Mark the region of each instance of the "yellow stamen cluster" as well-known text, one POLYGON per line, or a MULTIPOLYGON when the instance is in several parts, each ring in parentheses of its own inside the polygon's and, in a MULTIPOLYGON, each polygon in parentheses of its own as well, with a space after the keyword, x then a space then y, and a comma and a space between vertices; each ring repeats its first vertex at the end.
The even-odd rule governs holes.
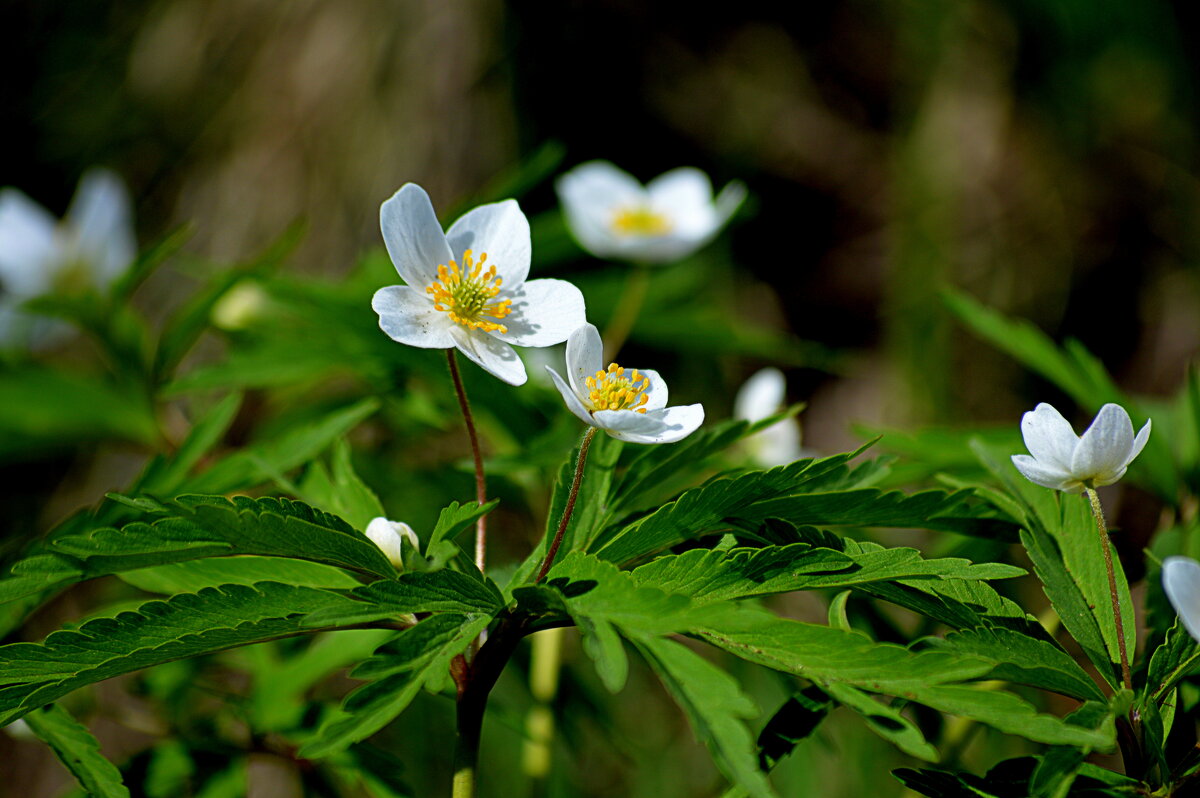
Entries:
POLYGON ((643 414, 647 412, 645 407, 649 397, 645 392, 650 386, 650 379, 634 369, 627 374, 625 369, 612 362, 606 370, 597 371, 595 375, 585 378, 585 384, 589 390, 588 398, 592 411, 607 410, 629 410, 643 414))
POLYGON ((438 279, 424 290, 433 297, 435 310, 447 312, 451 320, 465 327, 491 332, 507 333, 507 325, 485 320, 485 316, 502 319, 511 313, 511 299, 492 301, 500 291, 503 279, 497 275, 494 264, 483 270, 488 255, 482 252, 477 263, 471 249, 463 252, 462 268, 452 259, 448 265, 438 265, 438 279))
POLYGON ((612 227, 617 234, 627 236, 654 236, 668 234, 672 228, 672 223, 667 216, 656 212, 645 206, 629 206, 618 209, 613 218, 612 227))

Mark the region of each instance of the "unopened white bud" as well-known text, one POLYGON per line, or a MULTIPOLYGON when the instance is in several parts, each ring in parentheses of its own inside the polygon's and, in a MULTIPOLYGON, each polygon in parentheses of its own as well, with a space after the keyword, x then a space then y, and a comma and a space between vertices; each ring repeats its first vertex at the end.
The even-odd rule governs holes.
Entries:
POLYGON ((398 569, 403 569, 402 546, 402 540, 407 539, 414 548, 419 548, 419 540, 413 529, 407 523, 391 521, 383 517, 378 517, 371 520, 365 531, 366 536, 378 546, 392 564, 398 569))

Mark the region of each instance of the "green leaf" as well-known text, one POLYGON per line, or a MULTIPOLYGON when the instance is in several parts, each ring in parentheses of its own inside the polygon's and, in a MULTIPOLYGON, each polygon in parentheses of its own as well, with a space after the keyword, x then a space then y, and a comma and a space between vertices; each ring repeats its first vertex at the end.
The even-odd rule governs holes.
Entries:
POLYGON ((684 492, 679 498, 609 534, 596 553, 605 559, 621 563, 653 553, 682 541, 729 530, 736 521, 759 523, 774 517, 795 525, 834 525, 918 527, 991 537, 1011 535, 1011 521, 989 505, 974 504, 974 491, 945 492, 937 489, 910 495, 873 489, 830 490, 829 480, 845 472, 841 469, 854 452, 817 460, 803 460, 766 471, 755 471, 711 481, 703 486, 684 492))
POLYGON ((252 585, 258 582, 273 581, 304 587, 341 589, 350 590, 362 584, 342 569, 298 559, 243 555, 234 557, 217 557, 156 566, 124 572, 118 575, 122 580, 144 591, 169 595, 187 592, 197 592, 206 587, 217 587, 224 584, 252 585))
POLYGON ((931 762, 939 760, 937 749, 926 740, 919 727, 896 707, 883 702, 854 686, 831 680, 823 680, 820 684, 823 689, 840 704, 856 712, 873 732, 893 744, 902 751, 916 758, 931 762))
POLYGON ((101 754, 97 740, 84 725, 71 716, 69 712, 58 704, 51 705, 31 711, 25 719, 34 734, 53 749, 56 755, 89 794, 98 798, 129 798, 129 790, 125 787, 119 770, 101 754))
POLYGON ((1030 704, 1012 694, 969 687, 962 682, 983 678, 992 668, 986 661, 941 651, 913 651, 891 644, 876 644, 855 633, 778 618, 767 613, 733 605, 711 605, 696 633, 701 639, 749 661, 813 680, 824 687, 826 682, 839 682, 921 703, 947 713, 964 716, 1037 742, 1110 748, 1116 739, 1111 715, 1104 729, 1080 729, 1052 716, 1038 714, 1030 704))
POLYGON ((827 694, 814 685, 791 695, 765 725, 757 740, 759 767, 765 772, 772 770, 779 761, 790 754, 800 742, 812 734, 829 713, 833 703, 827 694))
POLYGON ((636 643, 637 647, 686 714, 695 735, 710 751, 718 768, 727 779, 753 796, 772 798, 776 795, 765 775, 759 769, 751 734, 745 723, 746 719, 758 716, 758 709, 750 698, 744 694, 731 676, 680 644, 670 640, 658 638, 646 638, 636 643))
POLYGON ((347 596, 355 600, 353 604, 345 604, 311 614, 307 622, 314 626, 336 626, 356 624, 414 613, 437 612, 453 612, 465 615, 479 613, 495 616, 504 606, 504 599, 496 585, 489 579, 485 581, 448 569, 434 571, 401 573, 395 580, 382 580, 355 589, 347 596))
POLYGON ((379 401, 373 398, 368 398, 293 429, 274 439, 252 444, 225 458, 204 472, 186 481, 178 490, 200 494, 226 493, 258 485, 312 460, 332 443, 341 438, 379 408, 379 401))
POLYGON ((304 614, 350 601, 334 593, 268 582, 252 586, 228 585, 147 603, 134 611, 86 622, 78 630, 53 632, 43 643, 14 643, 0 647, 0 726, 85 685, 164 662, 310 631, 303 625, 304 614))
POLYGON ((135 522, 119 530, 111 528, 96 529, 86 535, 62 537, 52 541, 49 554, 36 555, 14 565, 10 578, 0 580, 0 602, 9 601, 55 586, 61 586, 97 576, 194 559, 245 554, 298 558, 376 577, 393 577, 396 571, 374 543, 340 519, 299 502, 270 498, 183 496, 171 505, 176 514, 151 523, 135 522))
POLYGON ((349 745, 371 736, 400 714, 426 684, 436 692, 447 679, 451 661, 467 647, 489 624, 490 616, 469 616, 448 613, 427 618, 399 635, 379 654, 363 663, 350 674, 355 677, 376 679, 350 693, 343 702, 342 706, 300 750, 299 755, 308 758, 318 758, 339 752, 349 745))
POLYGON ((318 460, 309 467, 301 484, 300 496, 313 505, 321 507, 343 518, 351 525, 358 529, 365 529, 372 519, 387 516, 376 494, 359 477, 353 468, 349 443, 342 437, 334 443, 332 459, 332 475, 318 460))
POLYGON ((154 458, 129 492, 135 494, 146 494, 158 496, 171 496, 176 494, 192 469, 221 439, 232 423, 241 404, 242 396, 239 392, 226 396, 209 410, 207 414, 197 422, 173 456, 160 455, 154 458))
POLYGON ((1005 628, 979 628, 948 634, 944 639, 928 638, 924 641, 930 648, 955 652, 985 660, 993 664, 992 678, 1042 688, 1084 700, 1106 700, 1094 681, 1067 652, 1049 640, 1033 638, 1005 628))
POLYGON ((1146 683, 1147 688, 1160 703, 1169 695, 1171 690, 1183 679, 1200 672, 1200 646, 1183 627, 1177 617, 1168 632, 1164 641, 1152 654, 1150 661, 1146 683))

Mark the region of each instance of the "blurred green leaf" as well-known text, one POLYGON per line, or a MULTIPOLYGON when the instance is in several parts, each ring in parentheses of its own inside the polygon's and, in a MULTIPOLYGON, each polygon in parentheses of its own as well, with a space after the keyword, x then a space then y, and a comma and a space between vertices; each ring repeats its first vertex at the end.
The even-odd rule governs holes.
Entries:
POLYGON ((52 748, 56 755, 89 794, 98 798, 129 798, 130 792, 125 786, 119 770, 101 754, 97 740, 84 725, 71 716, 69 712, 58 704, 50 704, 26 714, 26 721, 36 736, 52 748))

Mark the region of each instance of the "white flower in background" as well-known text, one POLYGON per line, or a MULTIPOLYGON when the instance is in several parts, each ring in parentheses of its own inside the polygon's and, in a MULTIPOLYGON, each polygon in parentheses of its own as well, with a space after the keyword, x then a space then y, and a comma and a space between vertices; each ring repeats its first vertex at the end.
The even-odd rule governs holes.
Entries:
POLYGON ((652 444, 676 442, 695 431, 705 418, 701 404, 666 408, 667 387, 657 372, 649 370, 627 370, 613 363, 606 370, 602 364, 602 343, 596 327, 586 323, 569 336, 566 347, 567 380, 549 367, 546 367, 570 411, 588 425, 604 430, 613 437, 623 441, 652 444))
POLYGON ((129 194, 119 177, 110 171, 95 168, 83 176, 67 213, 61 222, 22 192, 10 186, 0 190, 0 344, 27 341, 31 344, 42 344, 69 328, 59 321, 41 318, 20 310, 20 306, 31 299, 52 294, 75 294, 93 291, 103 293, 126 270, 137 254, 129 194))
POLYGON ((427 193, 420 187, 409 182, 380 207, 381 228, 388 252, 405 285, 381 288, 373 297, 372 307, 380 316, 380 326, 394 341, 422 348, 457 348, 472 361, 505 382, 518 386, 526 381, 526 370, 511 345, 539 347, 560 343, 585 320, 584 300, 578 288, 564 281, 551 279, 526 280, 532 255, 529 223, 514 199, 480 206, 464 214, 444 234, 427 193))
POLYGON ((270 309, 272 301, 267 291, 255 281, 243 280, 224 293, 213 306, 210 312, 210 319, 215 327, 231 332, 247 329, 266 315, 270 309))
MULTIPOLYGON (((752 422, 758 422, 782 410, 785 403, 786 383, 783 373, 776 368, 764 368, 750 377, 742 386, 735 397, 734 414, 736 418, 752 422)), ((743 443, 753 460, 762 466, 769 467, 791 463, 804 456, 801 445, 801 429, 795 418, 786 418, 746 438, 743 443)))
POLYGON ((644 263, 666 263, 682 259, 711 241, 742 203, 746 195, 745 185, 736 181, 729 183, 714 200, 711 183, 707 175, 695 168, 685 167, 667 172, 644 186, 630 175, 607 161, 593 161, 578 166, 559 178, 556 186, 570 229, 582 247, 595 256, 644 263))
POLYGON ((1082 437, 1076 436, 1071 426, 1055 408, 1041 402, 1033 411, 1024 414, 1021 424, 1024 441, 1031 455, 1012 455, 1012 462, 1026 478, 1038 485, 1071 493, 1080 493, 1087 484, 1096 487, 1114 483, 1123 476, 1129 463, 1141 452, 1152 430, 1149 419, 1135 437, 1129 414, 1121 407, 1112 403, 1104 405, 1082 437))
POLYGON ((1164 591, 1184 626, 1194 639, 1200 642, 1200 563, 1193 559, 1181 556, 1172 556, 1163 560, 1162 577, 1164 591))
POLYGON ((402 540, 407 540, 413 548, 419 549, 419 540, 413 529, 407 523, 391 521, 383 517, 376 517, 370 521, 365 531, 366 536, 379 547, 395 568, 403 570, 402 545, 402 540))

